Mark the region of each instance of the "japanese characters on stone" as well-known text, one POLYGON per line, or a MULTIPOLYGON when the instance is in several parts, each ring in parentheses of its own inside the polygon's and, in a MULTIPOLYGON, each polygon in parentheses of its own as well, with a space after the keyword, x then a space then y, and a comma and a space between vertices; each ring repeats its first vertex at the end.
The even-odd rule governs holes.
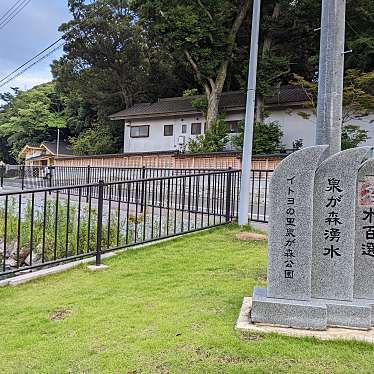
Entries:
POLYGON ((341 237, 341 231, 340 227, 343 223, 339 214, 339 206, 341 203, 344 195, 340 180, 333 178, 328 178, 327 185, 325 190, 327 194, 327 198, 325 202, 325 206, 327 209, 327 215, 325 218, 326 228, 324 232, 325 247, 324 250, 323 255, 328 257, 332 259, 341 256, 341 252, 339 244, 341 237))
POLYGON ((293 187, 295 176, 287 179, 287 184, 288 188, 287 195, 286 223, 286 228, 284 249, 284 253, 285 261, 284 260, 285 268, 284 272, 285 276, 285 279, 293 279, 294 277, 295 254, 294 249, 296 242, 296 237, 295 233, 296 227, 295 220, 296 222, 295 212, 295 191, 293 187))
POLYGON ((360 228, 364 231, 365 237, 365 241, 362 245, 362 254, 363 256, 367 256, 374 257, 374 211, 372 207, 371 207, 366 210, 364 210, 361 219, 361 223, 362 227, 360 228))

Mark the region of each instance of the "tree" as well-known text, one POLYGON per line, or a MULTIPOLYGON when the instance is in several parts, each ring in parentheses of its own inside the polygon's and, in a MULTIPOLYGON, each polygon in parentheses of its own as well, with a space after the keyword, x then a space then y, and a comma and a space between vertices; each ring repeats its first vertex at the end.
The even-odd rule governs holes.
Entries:
MULTIPOLYGON (((273 153, 278 150, 281 146, 281 139, 283 135, 280 125, 276 122, 263 123, 255 122, 254 126, 253 145, 253 154, 269 154, 273 153)), ((244 121, 241 121, 239 125, 239 133, 232 138, 231 141, 232 143, 237 149, 242 150, 243 146, 244 136, 244 121)))
POLYGON ((98 125, 86 130, 78 137, 73 137, 69 139, 71 143, 74 150, 78 153, 84 155, 105 154, 116 153, 116 148, 112 145, 115 144, 112 134, 106 129, 98 125))
MULTIPOLYGON (((346 149, 355 147, 369 139, 367 131, 351 122, 366 116, 370 113, 374 112, 374 71, 366 73, 353 69, 346 70, 344 81, 343 100, 342 133, 342 149, 346 149)), ((295 80, 297 84, 303 87, 309 99, 309 106, 316 116, 316 111, 318 88, 317 83, 310 82, 306 81, 303 77, 295 76, 295 80)), ((302 117, 306 112, 298 112, 302 117)))
POLYGON ((157 45, 150 41, 138 21, 138 15, 127 6, 127 1, 113 0, 98 0, 92 3, 88 3, 81 0, 69 0, 69 6, 73 19, 60 27, 65 43, 64 56, 53 64, 52 71, 57 83, 57 89, 66 97, 67 117, 67 125, 75 137, 79 136, 82 132, 99 124, 111 135, 114 147, 118 152, 122 147, 122 138, 123 128, 120 124, 109 121, 109 115, 130 106, 135 102, 149 101, 161 96, 173 96, 186 86, 184 82, 190 78, 178 64, 157 45))
POLYGON ((5 99, 5 103, 0 109, 0 136, 6 139, 12 157, 17 158, 19 151, 28 143, 35 144, 50 140, 55 140, 57 137, 57 129, 63 129, 62 134, 62 139, 66 138, 66 121, 64 113, 64 106, 63 99, 56 92, 54 83, 47 83, 35 87, 28 91, 14 90, 14 94, 8 94, 2 95, 2 99, 5 99))
POLYGON ((224 150, 224 148, 228 141, 228 133, 226 124, 223 115, 215 121, 205 130, 205 134, 197 136, 196 139, 190 139, 188 146, 188 150, 192 153, 200 153, 219 152, 224 150))
POLYGON ((341 144, 342 150, 346 150, 347 149, 356 147, 362 143, 365 142, 370 139, 367 131, 360 128, 359 126, 355 125, 348 125, 350 124, 343 126, 342 133, 342 139, 341 144))
POLYGON ((139 13, 142 24, 146 27, 150 35, 173 55, 189 64, 193 71, 197 80, 203 89, 207 99, 208 105, 206 117, 208 125, 212 125, 219 115, 219 101, 224 88, 230 65, 236 51, 236 42, 238 34, 248 13, 251 3, 246 0, 200 0, 196 1, 180 0, 135 0, 131 3, 139 13))

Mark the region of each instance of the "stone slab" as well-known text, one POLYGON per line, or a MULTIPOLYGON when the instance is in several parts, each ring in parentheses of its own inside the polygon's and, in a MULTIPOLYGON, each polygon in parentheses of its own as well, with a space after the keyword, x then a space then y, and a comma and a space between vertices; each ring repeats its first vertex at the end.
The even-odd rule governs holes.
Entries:
POLYGON ((355 240, 355 254, 354 277, 354 298, 372 299, 374 305, 374 214, 374 158, 371 158, 362 165, 358 173, 356 209, 355 240))
POLYGON ((256 322, 290 326, 290 327, 299 328, 323 330, 329 327, 345 327, 368 330, 372 327, 372 305, 365 301, 359 300, 354 300, 350 302, 332 300, 312 299, 308 301, 277 299, 267 297, 267 293, 265 288, 255 288, 253 294, 252 321, 256 322))
POLYGON ((371 147, 361 147, 340 152, 330 157, 322 163, 316 172, 314 194, 314 219, 313 242, 312 277, 312 298, 316 298, 349 301, 353 300, 354 256, 355 239, 354 238, 355 210, 357 190, 356 186, 359 167, 370 151, 371 147))
POLYGON ((367 330, 371 329, 371 306, 359 305, 352 303, 352 305, 342 304, 336 303, 330 302, 332 303, 326 302, 327 310, 327 325, 331 327, 348 327, 367 330))
POLYGON ((312 233, 314 176, 317 168, 328 146, 316 146, 303 149, 290 155, 281 162, 272 175, 269 188, 269 249, 268 282, 268 297, 298 300, 309 300, 311 296, 312 233))
POLYGON ((325 330, 327 327, 327 311, 326 306, 317 303, 313 305, 309 302, 298 300, 292 300, 268 298, 267 295, 266 289, 260 288, 255 288, 253 295, 253 305, 251 313, 251 320, 255 323, 266 323, 289 326, 295 328, 301 328, 317 330, 325 330))
POLYGON ((320 340, 325 340, 359 341, 374 344, 374 329, 369 330, 369 331, 345 328, 329 327, 324 331, 302 329, 298 329, 276 325, 264 324, 257 323, 255 324, 251 322, 250 317, 252 310, 252 298, 248 297, 245 297, 242 305, 238 319, 236 323, 235 328, 240 331, 258 334, 274 333, 286 336, 303 338, 306 337, 313 337, 320 340))

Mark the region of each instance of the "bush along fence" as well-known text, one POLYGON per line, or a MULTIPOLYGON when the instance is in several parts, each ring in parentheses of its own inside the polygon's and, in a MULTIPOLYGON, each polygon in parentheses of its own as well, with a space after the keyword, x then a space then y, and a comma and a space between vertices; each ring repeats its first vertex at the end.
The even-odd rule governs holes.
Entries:
MULTIPOLYGON (((47 188, 79 185, 84 184, 98 183, 101 179, 105 182, 112 182, 129 181, 143 179, 179 176, 222 171, 223 170, 201 169, 182 169, 160 168, 119 168, 97 167, 62 167, 60 166, 52 167, 30 166, 18 165, 6 165, 1 168, 1 187, 8 188, 18 188, 22 190, 37 188, 47 188)), ((253 221, 267 223, 267 202, 269 181, 274 170, 252 170, 251 177, 250 218, 253 221)), ((82 191, 83 196, 87 196, 87 190, 82 191)), ((72 190, 72 194, 75 194, 76 190, 72 190)), ((133 200, 134 193, 130 196, 133 200)))
POLYGON ((109 182, 100 181, 96 183, 0 193, 0 276, 5 277, 38 268, 48 267, 74 260, 95 256, 98 266, 101 261, 101 254, 132 246, 224 224, 231 222, 236 216, 240 182, 240 171, 229 170, 203 173, 109 182))

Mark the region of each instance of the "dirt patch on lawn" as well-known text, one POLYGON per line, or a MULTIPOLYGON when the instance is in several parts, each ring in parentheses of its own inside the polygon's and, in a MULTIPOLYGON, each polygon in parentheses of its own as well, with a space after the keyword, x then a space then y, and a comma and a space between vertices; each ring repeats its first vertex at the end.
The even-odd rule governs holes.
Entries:
POLYGON ((241 334, 241 339, 245 341, 259 341, 264 339, 264 336, 259 335, 255 334, 251 334, 243 333, 245 334, 241 334))
POLYGON ((54 321, 60 321, 65 319, 71 315, 72 314, 72 310, 67 308, 62 308, 56 310, 49 315, 49 320, 54 321))
POLYGON ((265 241, 267 240, 267 236, 266 235, 253 232, 242 232, 235 235, 238 240, 245 241, 265 241))
POLYGON ((217 361, 221 364, 250 364, 254 362, 254 360, 253 359, 234 356, 232 356, 226 355, 224 356, 219 357, 217 361))

